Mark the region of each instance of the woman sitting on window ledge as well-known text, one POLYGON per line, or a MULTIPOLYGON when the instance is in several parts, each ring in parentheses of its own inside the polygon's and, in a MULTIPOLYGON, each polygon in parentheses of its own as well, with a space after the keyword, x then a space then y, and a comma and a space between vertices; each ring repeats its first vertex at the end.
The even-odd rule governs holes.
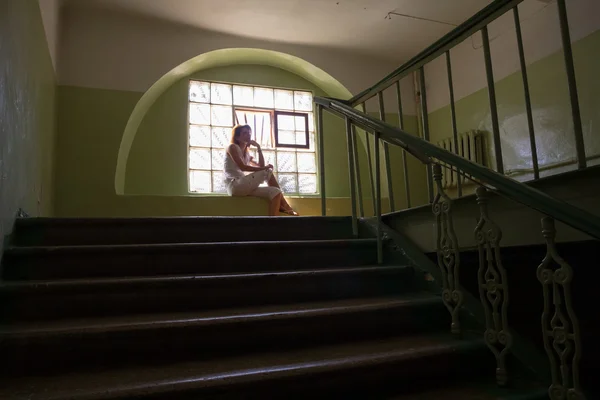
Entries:
POLYGON ((290 206, 285 199, 278 183, 273 173, 273 168, 271 164, 265 165, 264 157, 259 144, 251 139, 251 127, 247 125, 238 125, 233 128, 230 144, 226 150, 224 166, 224 172, 228 194, 232 196, 256 196, 270 200, 269 211, 269 216, 276 216, 279 211, 291 215, 298 215, 290 206), (256 146, 259 158, 257 164, 249 154, 249 146, 256 146), (259 187, 263 182, 267 182, 268 187, 259 187))

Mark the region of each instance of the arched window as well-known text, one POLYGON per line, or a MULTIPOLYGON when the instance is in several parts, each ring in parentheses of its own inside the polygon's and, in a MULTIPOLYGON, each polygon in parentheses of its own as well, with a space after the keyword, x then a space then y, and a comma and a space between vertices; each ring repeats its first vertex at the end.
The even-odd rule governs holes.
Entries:
MULTIPOLYGON (((189 87, 189 110, 188 114, 189 130, 189 154, 188 163, 189 191, 196 193, 226 193, 223 178, 223 166, 226 147, 229 143, 232 127, 236 124, 249 124, 252 128, 253 139, 260 143, 266 163, 273 165, 280 184, 284 193, 301 195, 317 193, 317 173, 312 92, 303 91, 192 80, 189 87)), ((253 157, 257 158, 256 153, 250 153, 253 157)))

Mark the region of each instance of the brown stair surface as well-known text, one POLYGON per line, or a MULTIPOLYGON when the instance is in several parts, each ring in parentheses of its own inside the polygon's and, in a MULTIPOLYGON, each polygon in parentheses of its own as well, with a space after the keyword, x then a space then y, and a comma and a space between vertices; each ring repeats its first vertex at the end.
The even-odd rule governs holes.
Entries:
POLYGON ((81 363, 101 369, 111 365, 119 365, 144 360, 149 363, 192 359, 199 360, 240 353, 255 353, 361 340, 439 331, 448 323, 447 313, 439 297, 426 294, 412 294, 403 297, 371 298, 250 308, 235 310, 214 310, 206 312, 136 315, 113 317, 30 322, 0 327, 0 352, 4 361, 0 368, 4 375, 30 371, 55 373, 60 368, 81 363), (244 332, 244 341, 239 340, 240 332, 244 332), (35 356, 44 353, 43 361, 35 356), (36 360, 34 365, 30 365, 29 360, 36 360))
POLYGON ((273 270, 278 271, 309 266, 310 268, 363 265, 376 263, 376 239, 371 239, 328 240, 260 241, 205 243, 70 246, 30 247, 10 247, 5 250, 3 275, 4 279, 50 279, 73 278, 93 278, 123 276, 165 275, 195 273, 217 273, 273 270))
POLYGON ((364 266, 362 267, 273 272, 261 273, 169 276, 124 278, 33 281, 11 281, 0 284, 0 316, 17 320, 71 318, 91 316, 127 315, 141 313, 172 312, 280 304, 390 295, 413 290, 414 269, 407 267, 385 266, 364 266))
POLYGON ((224 241, 263 241, 352 239, 352 223, 350 217, 314 217, 308 216, 291 218, 247 217, 180 217, 130 218, 29 218, 16 220, 14 244, 18 246, 103 245, 113 244, 219 242, 224 241))
POLYGON ((251 390, 257 395, 259 390, 272 395, 283 394, 292 380, 321 385, 320 389, 325 390, 323 383, 326 379, 339 379, 338 373, 343 372, 346 379, 355 385, 366 376, 370 378, 361 384, 368 385, 375 374, 379 383, 391 378, 398 385, 410 383, 415 384, 419 375, 423 381, 419 384, 429 384, 450 378, 459 379, 477 374, 481 362, 489 359, 489 354, 482 341, 456 340, 444 335, 395 338, 385 340, 315 348, 307 351, 267 353, 249 357, 237 357, 207 362, 191 362, 157 366, 107 370, 90 374, 82 373, 72 373, 59 377, 37 378, 4 382, 0 391, 0 398, 31 399, 120 399, 162 395, 166 398, 176 398, 194 392, 209 395, 236 393, 240 395, 251 390), (265 388, 264 382, 270 382, 265 388))
POLYGON ((422 273, 403 263, 377 265, 377 242, 361 227, 359 237, 353 237, 350 218, 255 218, 43 219, 19 220, 12 241, 3 258, 0 291, 0 399, 31 400, 70 399, 201 399, 356 398, 521 400, 542 398, 534 385, 499 392, 494 383, 495 363, 480 335, 459 339, 449 335, 450 317, 438 294, 427 293, 422 273))

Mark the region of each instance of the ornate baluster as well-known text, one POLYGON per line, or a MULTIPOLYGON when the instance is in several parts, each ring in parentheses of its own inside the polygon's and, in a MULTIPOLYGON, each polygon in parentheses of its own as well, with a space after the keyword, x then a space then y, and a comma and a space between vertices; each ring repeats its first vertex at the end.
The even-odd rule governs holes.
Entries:
POLYGON ((444 191, 442 183, 442 174, 440 165, 436 164, 433 167, 433 175, 437 188, 437 194, 432 204, 432 208, 433 212, 436 217, 437 239, 437 254, 438 264, 441 270, 443 282, 443 287, 442 298, 452 317, 451 332, 455 334, 460 334, 459 312, 463 302, 463 295, 460 289, 459 282, 459 277, 460 255, 457 237, 453 226, 451 210, 451 200, 444 191))
POLYGON ((542 326, 544 345, 550 361, 552 379, 552 383, 549 389, 549 395, 551 400, 578 400, 585 399, 579 381, 579 363, 581 355, 581 340, 578 321, 572 307, 570 286, 573 276, 572 268, 558 255, 555 244, 556 232, 553 219, 545 216, 542 220, 542 232, 547 244, 547 252, 542 262, 537 269, 537 278, 543 284, 544 308, 542 315, 542 326))
POLYGON ((485 312, 486 328, 484 338, 486 343, 493 353, 497 361, 496 378, 498 384, 503 386, 507 384, 508 378, 506 367, 506 356, 512 344, 512 337, 508 327, 507 311, 509 302, 506 271, 501 262, 500 249, 500 244, 502 233, 498 226, 490 219, 488 212, 488 190, 480 186, 476 190, 477 202, 480 207, 480 217, 475 229, 475 238, 478 246, 479 258, 478 278, 480 298, 485 312))

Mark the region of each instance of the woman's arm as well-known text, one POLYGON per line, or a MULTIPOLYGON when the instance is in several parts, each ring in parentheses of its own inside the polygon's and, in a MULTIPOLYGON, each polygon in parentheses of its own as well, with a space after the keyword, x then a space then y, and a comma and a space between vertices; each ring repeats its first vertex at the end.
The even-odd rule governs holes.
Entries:
POLYGON ((230 144, 227 148, 227 152, 229 155, 242 171, 246 171, 251 172, 261 171, 267 169, 267 167, 256 167, 245 164, 241 156, 241 152, 239 147, 235 144, 230 144))
POLYGON ((257 149, 259 160, 258 164, 260 167, 264 167, 265 166, 265 162, 260 145, 255 141, 250 141, 250 143, 248 144, 255 146, 257 149))

